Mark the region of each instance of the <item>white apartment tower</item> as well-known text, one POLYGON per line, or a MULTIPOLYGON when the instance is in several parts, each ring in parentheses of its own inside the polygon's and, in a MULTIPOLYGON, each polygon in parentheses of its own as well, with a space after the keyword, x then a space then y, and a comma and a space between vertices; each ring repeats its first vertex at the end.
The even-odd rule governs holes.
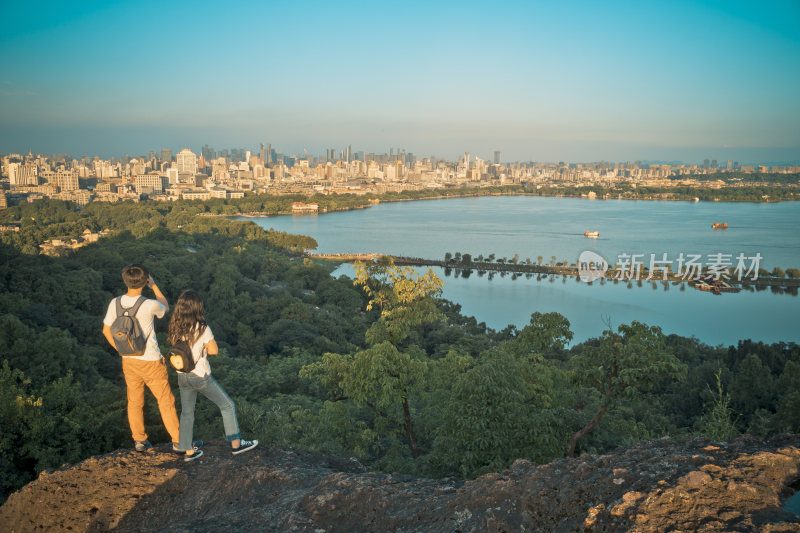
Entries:
POLYGON ((179 175, 184 173, 194 175, 197 171, 197 158, 195 154, 187 148, 186 148, 176 155, 176 164, 179 175))

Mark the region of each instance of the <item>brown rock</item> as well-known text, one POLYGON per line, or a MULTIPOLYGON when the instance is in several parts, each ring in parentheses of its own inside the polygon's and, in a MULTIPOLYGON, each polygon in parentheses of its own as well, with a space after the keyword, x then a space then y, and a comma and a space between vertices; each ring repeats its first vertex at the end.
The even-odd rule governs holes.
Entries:
POLYGON ((784 497, 797 489, 790 486, 800 477, 800 436, 786 436, 766 442, 746 438, 728 443, 712 462, 706 460, 710 441, 701 439, 680 443, 667 439, 645 442, 619 453, 558 460, 542 467, 521 459, 502 474, 489 474, 470 481, 416 479, 406 476, 368 472, 355 461, 305 452, 265 447, 254 454, 233 458, 226 443, 206 444, 204 457, 194 463, 184 463, 163 445, 146 454, 124 451, 93 458, 75 466, 48 472, 10 496, 0 510, 0 531, 12 533, 35 530, 85 532, 114 529, 119 532, 162 531, 224 532, 229 531, 407 531, 411 532, 556 531, 731 531, 800 532, 800 518, 779 509, 784 497), (697 455, 705 460, 699 466, 691 457, 697 455))
POLYGON ((680 479, 678 482, 689 488, 699 488, 706 484, 710 482, 712 478, 707 473, 699 471, 693 471, 688 474, 680 479))

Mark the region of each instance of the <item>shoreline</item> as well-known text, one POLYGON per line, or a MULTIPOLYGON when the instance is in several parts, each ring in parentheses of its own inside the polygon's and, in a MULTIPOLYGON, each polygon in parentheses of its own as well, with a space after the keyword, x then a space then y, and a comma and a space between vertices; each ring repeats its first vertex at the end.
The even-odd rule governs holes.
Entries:
MULTIPOLYGON (((290 210, 274 212, 253 212, 226 214, 202 213, 201 216, 214 216, 252 218, 264 218, 278 216, 295 215, 299 216, 318 215, 327 213, 365 209, 381 203, 409 202, 414 201, 439 200, 496 196, 519 196, 549 198, 569 198, 596 201, 612 200, 633 201, 661 201, 665 202, 714 203, 739 204, 737 203, 775 204, 783 202, 800 202, 800 198, 796 199, 764 200, 725 200, 721 199, 709 200, 694 200, 694 198, 656 198, 651 196, 635 197, 626 197, 621 194, 598 196, 591 198, 583 194, 540 194, 522 191, 494 191, 490 192, 463 193, 453 194, 438 194, 413 198, 382 198, 380 194, 378 197, 367 198, 367 203, 362 205, 327 208, 321 208, 315 212, 304 212, 298 213, 290 210)), ((305 197, 309 198, 316 195, 311 194, 305 197)))

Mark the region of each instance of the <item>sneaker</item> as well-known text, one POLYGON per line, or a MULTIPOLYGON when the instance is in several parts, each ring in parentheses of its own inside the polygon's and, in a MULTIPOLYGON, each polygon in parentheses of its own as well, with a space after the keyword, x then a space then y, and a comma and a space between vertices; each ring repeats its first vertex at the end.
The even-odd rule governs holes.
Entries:
POLYGON ((235 455, 241 454, 254 448, 258 445, 258 440, 251 440, 253 441, 241 439, 240 442, 240 446, 232 451, 232 454, 235 455))
POLYGON ((138 452, 144 452, 152 448, 152 444, 147 439, 143 441, 135 441, 135 450, 138 452))
MULTIPOLYGON (((185 450, 180 450, 179 444, 173 442, 172 445, 172 451, 177 454, 185 454, 185 450)), ((199 448, 203 446, 204 442, 201 440, 195 440, 192 444, 193 449, 197 450, 199 448)))
POLYGON ((195 447, 193 455, 185 455, 184 458, 184 462, 188 462, 193 461, 197 459, 202 456, 204 452, 201 450, 195 447))

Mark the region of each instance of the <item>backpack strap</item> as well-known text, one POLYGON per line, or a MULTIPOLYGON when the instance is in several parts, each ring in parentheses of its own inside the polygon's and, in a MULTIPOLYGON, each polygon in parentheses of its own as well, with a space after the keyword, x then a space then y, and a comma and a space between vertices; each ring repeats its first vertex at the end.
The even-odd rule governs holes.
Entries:
POLYGON ((137 313, 139 308, 146 299, 144 296, 140 295, 134 305, 130 308, 131 314, 130 316, 135 317, 137 313))
POLYGON ((126 316, 135 317, 137 312, 139 308, 146 299, 145 297, 140 295, 137 299, 133 306, 126 308, 122 307, 121 300, 122 296, 115 298, 116 306, 117 317, 122 316, 126 316))

